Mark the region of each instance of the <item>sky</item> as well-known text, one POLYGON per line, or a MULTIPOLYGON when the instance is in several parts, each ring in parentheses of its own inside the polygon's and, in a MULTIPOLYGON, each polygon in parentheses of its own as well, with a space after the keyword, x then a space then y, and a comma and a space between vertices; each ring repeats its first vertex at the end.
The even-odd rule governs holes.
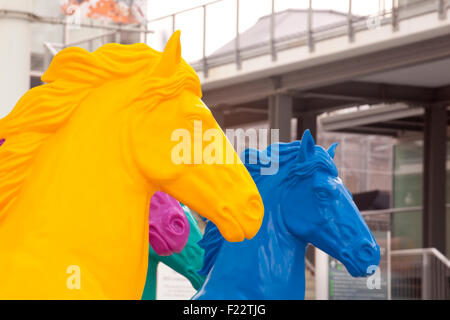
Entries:
MULTIPOLYGON (((210 54, 235 37, 236 27, 236 0, 224 0, 207 6, 206 33, 206 55, 210 54)), ((194 61, 202 57, 203 18, 203 9, 199 8, 176 16, 176 29, 181 29, 182 55, 188 61, 194 61)), ((148 18, 150 20, 212 2, 211 0, 147 0, 148 18)), ((243 32, 257 22, 258 18, 271 13, 271 0, 240 0, 240 8, 239 31, 243 32)), ((148 36, 148 44, 155 49, 162 50, 172 30, 172 22, 171 17, 149 24, 149 28, 156 33, 148 36)), ((392 5, 392 0, 352 0, 352 11, 359 15, 376 15, 380 6, 389 9, 392 5)), ((313 0, 313 9, 331 9, 343 12, 348 12, 348 0, 313 0)), ((307 8, 310 0, 275 0, 275 12, 293 8, 307 8)))

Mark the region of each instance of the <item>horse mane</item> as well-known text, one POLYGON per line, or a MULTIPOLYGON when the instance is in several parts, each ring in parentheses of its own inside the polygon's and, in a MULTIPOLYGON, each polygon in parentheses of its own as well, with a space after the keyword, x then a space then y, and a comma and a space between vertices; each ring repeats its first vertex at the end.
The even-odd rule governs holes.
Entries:
POLYGON ((323 169, 336 178, 338 174, 336 166, 332 158, 324 148, 318 145, 314 145, 314 156, 307 161, 300 161, 299 157, 299 153, 301 146, 301 141, 297 140, 289 143, 275 143, 271 145, 266 149, 262 151, 250 148, 245 150, 242 154, 241 157, 248 171, 254 179, 261 177, 261 168, 267 168, 272 166, 275 160, 278 164, 279 168, 285 167, 289 170, 285 173, 290 177, 296 177, 300 179, 304 178, 314 173, 319 169, 323 169))
POLYGON ((152 49, 144 44, 140 43, 131 45, 107 44, 91 53, 81 48, 75 47, 66 48, 58 53, 53 59, 48 69, 41 78, 46 84, 33 88, 24 94, 10 113, 0 120, 0 138, 3 142, 0 146, 0 219, 17 197, 23 183, 30 172, 36 154, 46 140, 66 124, 73 113, 85 98, 96 88, 109 81, 135 76, 141 78, 141 85, 135 92, 134 102, 140 102, 150 109, 156 105, 161 98, 176 95, 184 89, 189 89, 201 98, 200 82, 194 70, 183 60, 179 65, 177 70, 171 77, 163 78, 152 75, 152 71, 161 58, 162 53, 152 49))
MULTIPOLYGON (((295 141, 288 143, 276 143, 271 145, 266 149, 262 151, 250 148, 244 150, 241 156, 242 160, 254 180, 260 177, 261 168, 271 166, 271 161, 278 161, 280 169, 287 164, 286 173, 288 178, 286 183, 290 184, 307 177, 311 175, 319 169, 327 171, 331 176, 337 176, 337 169, 333 160, 326 150, 319 146, 315 145, 315 150, 314 157, 308 161, 302 162, 299 159, 299 152, 301 145, 301 141, 295 141), (277 153, 279 157, 272 158, 277 153)), ((214 223, 208 221, 203 238, 198 243, 205 251, 204 263, 202 268, 198 273, 205 276, 209 273, 216 261, 220 249, 225 241, 218 228, 214 223)))

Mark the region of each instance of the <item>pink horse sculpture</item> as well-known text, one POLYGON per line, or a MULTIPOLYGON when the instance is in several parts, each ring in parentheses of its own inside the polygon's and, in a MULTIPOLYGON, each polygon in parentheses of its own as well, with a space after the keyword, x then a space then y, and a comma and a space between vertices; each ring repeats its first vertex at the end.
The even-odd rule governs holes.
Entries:
POLYGON ((184 211, 178 201, 161 191, 157 191, 151 199, 150 207, 149 226, 149 243, 153 250, 160 256, 168 256, 174 253, 180 253, 185 246, 188 240, 190 230, 189 223, 184 211))

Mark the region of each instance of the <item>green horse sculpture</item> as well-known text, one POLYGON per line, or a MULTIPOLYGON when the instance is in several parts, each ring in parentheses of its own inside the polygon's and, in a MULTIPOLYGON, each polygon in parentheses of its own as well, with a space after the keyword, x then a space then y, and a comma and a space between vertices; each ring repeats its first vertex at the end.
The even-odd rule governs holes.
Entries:
POLYGON ((202 285, 206 277, 198 274, 197 271, 202 268, 204 256, 204 250, 196 244, 202 238, 202 234, 199 229, 197 221, 186 206, 181 205, 189 222, 190 230, 188 241, 184 249, 179 253, 175 253, 169 256, 159 256, 149 245, 149 257, 147 275, 144 291, 142 296, 142 300, 156 300, 156 286, 157 282, 156 272, 158 264, 161 262, 165 264, 188 279, 191 283, 194 289, 198 290, 202 285))

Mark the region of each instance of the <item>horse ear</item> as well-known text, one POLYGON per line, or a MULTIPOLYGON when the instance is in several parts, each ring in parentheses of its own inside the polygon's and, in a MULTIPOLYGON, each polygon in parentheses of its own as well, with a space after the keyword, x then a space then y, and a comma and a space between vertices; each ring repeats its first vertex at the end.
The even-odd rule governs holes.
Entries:
POLYGON ((334 159, 335 154, 335 150, 338 145, 338 143, 336 142, 334 143, 329 147, 327 151, 331 158, 334 159))
POLYGON ((315 143, 309 129, 306 129, 303 134, 301 141, 300 149, 299 154, 299 158, 300 162, 304 162, 308 160, 314 153, 315 149, 315 143))
POLYGON ((178 66, 181 61, 181 49, 180 36, 181 32, 177 29, 172 35, 168 41, 163 52, 160 60, 152 73, 154 76, 161 77, 169 77, 174 74, 178 66))

